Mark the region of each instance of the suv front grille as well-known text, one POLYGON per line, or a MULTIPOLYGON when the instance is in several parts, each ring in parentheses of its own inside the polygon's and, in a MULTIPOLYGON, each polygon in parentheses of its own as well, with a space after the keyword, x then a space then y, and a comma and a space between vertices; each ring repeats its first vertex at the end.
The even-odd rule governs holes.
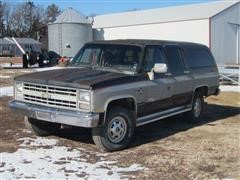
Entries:
POLYGON ((44 85, 28 83, 24 83, 23 95, 24 99, 25 102, 29 102, 35 104, 54 107, 57 108, 72 109, 76 109, 77 107, 77 91, 76 89, 61 87, 44 85))

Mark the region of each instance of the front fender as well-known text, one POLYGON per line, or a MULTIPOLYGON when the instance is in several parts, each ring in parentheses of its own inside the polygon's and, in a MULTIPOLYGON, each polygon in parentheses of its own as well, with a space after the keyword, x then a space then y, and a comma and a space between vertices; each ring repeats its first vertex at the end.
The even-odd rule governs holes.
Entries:
POLYGON ((105 102, 104 107, 104 112, 106 112, 109 104, 114 101, 117 100, 125 99, 129 99, 129 98, 134 100, 135 110, 137 114, 137 101, 135 97, 131 95, 117 95, 119 96, 115 96, 110 98, 105 102))

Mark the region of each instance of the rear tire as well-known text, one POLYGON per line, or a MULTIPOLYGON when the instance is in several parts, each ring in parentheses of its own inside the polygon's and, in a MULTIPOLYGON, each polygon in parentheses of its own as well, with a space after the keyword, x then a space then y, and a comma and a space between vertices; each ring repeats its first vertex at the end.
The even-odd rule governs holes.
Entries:
POLYGON ((41 136, 47 136, 51 135, 55 133, 61 128, 61 124, 54 123, 42 121, 37 119, 31 118, 25 118, 25 123, 27 127, 28 128, 36 134, 36 135, 41 136))
POLYGON ((187 113, 188 121, 192 123, 196 123, 200 121, 202 117, 204 110, 204 98, 201 92, 196 92, 193 99, 192 106, 192 110, 188 112, 187 113))
POLYGON ((112 107, 114 108, 110 109, 107 115, 105 122, 102 126, 98 127, 92 129, 92 138, 98 149, 105 151, 117 151, 123 149, 128 146, 133 135, 134 129, 134 118, 133 113, 121 107, 112 107))

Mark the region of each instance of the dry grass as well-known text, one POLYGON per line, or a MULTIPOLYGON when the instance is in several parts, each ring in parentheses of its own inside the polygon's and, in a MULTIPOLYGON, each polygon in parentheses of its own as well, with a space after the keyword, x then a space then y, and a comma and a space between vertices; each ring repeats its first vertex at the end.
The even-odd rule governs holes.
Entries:
MULTIPOLYGON (((136 129, 134 137, 129 148, 125 150, 117 152, 105 154, 105 158, 109 160, 117 160, 120 166, 129 166, 134 163, 140 164, 148 168, 141 172, 126 174, 126 178, 149 179, 220 179, 227 178, 240 179, 239 171, 240 167, 240 94, 236 93, 221 93, 220 95, 207 98, 206 112, 201 122, 197 124, 188 124, 184 116, 177 116, 144 126, 136 129)), ((16 140, 22 137, 34 137, 35 135, 27 131, 23 121, 23 117, 17 116, 11 112, 8 106, 9 97, 1 97, 0 100, 0 152, 11 152, 17 150, 20 142, 16 140)), ((81 128, 63 129, 56 135, 49 138, 60 140, 58 145, 69 147, 70 149, 79 148, 84 148, 88 155, 87 160, 93 163, 100 160, 97 154, 98 151, 93 143, 90 130, 81 128)))

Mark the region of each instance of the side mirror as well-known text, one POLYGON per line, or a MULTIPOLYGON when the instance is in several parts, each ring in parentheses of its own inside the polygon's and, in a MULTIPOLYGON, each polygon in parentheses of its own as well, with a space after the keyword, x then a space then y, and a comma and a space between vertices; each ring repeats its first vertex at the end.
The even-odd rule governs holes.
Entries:
POLYGON ((168 71, 167 66, 167 65, 163 63, 156 63, 153 68, 153 71, 156 73, 167 73, 167 69, 168 71))
POLYGON ((156 63, 150 72, 148 72, 148 75, 150 80, 154 80, 154 73, 163 73, 161 74, 166 73, 167 73, 167 69, 168 71, 167 66, 167 65, 163 63, 156 63))

